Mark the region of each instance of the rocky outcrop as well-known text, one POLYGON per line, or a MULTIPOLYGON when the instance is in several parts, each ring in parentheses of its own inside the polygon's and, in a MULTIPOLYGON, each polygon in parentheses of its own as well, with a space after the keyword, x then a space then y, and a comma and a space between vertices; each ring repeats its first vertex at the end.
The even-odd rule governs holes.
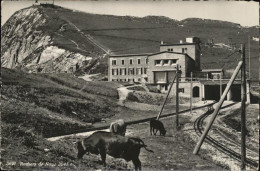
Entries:
POLYGON ((28 8, 17 11, 5 24, 2 28, 1 43, 2 53, 1 55, 2 67, 10 68, 14 68, 19 67, 26 68, 30 72, 74 72, 78 68, 88 61, 92 59, 92 56, 88 56, 84 55, 61 48, 54 44, 53 37, 47 31, 43 29, 48 19, 44 13, 43 7, 37 6, 33 6, 28 8))

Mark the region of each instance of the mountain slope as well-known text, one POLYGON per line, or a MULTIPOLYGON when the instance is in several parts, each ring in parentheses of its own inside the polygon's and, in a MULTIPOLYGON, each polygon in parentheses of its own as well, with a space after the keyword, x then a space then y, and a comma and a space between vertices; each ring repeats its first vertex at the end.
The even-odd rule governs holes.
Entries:
MULTIPOLYGON (((109 54, 139 53, 158 52, 161 40, 167 43, 176 43, 190 36, 195 36, 201 38, 202 55, 201 60, 203 68, 219 68, 230 69, 235 68, 240 55, 238 53, 227 58, 225 57, 234 52, 226 48, 212 48, 204 45, 213 39, 213 43, 221 43, 226 45, 230 45, 236 49, 240 47, 240 43, 247 43, 248 37, 259 37, 259 27, 242 27, 238 24, 228 22, 193 18, 180 21, 161 16, 148 16, 144 18, 125 16, 99 15, 70 10, 56 6, 44 6, 33 6, 29 8, 21 10, 12 16, 2 28, 2 39, 1 44, 3 48, 2 59, 4 67, 14 68, 16 66, 22 65, 32 71, 51 72, 73 72, 80 68, 88 68, 84 72, 98 72, 90 68, 96 68, 100 64, 99 60, 109 54)), ((251 39, 251 71, 254 78, 258 80, 258 42, 251 39)), ((101 71, 106 75, 106 68, 101 71)))

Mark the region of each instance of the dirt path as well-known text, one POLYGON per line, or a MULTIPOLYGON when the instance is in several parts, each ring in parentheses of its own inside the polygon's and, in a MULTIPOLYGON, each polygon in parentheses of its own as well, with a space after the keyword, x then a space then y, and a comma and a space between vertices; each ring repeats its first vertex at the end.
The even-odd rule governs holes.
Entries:
POLYGON ((100 75, 100 73, 96 74, 87 74, 83 76, 79 76, 78 78, 81 78, 85 80, 86 81, 94 81, 90 78, 94 76, 100 75))
POLYGON ((73 26, 78 32, 93 44, 97 47, 99 48, 107 54, 109 54, 111 50, 106 47, 104 47, 101 43, 94 39, 88 34, 84 34, 84 32, 83 32, 74 24, 70 21, 66 19, 63 19, 67 21, 69 25, 73 26))
MULTIPOLYGON (((127 130, 126 136, 131 136, 138 137, 142 139, 149 149, 153 149, 154 153, 151 153, 141 148, 140 156, 139 156, 142 163, 142 169, 145 170, 224 170, 222 168, 209 161, 198 156, 192 154, 193 145, 188 138, 183 136, 183 133, 188 130, 183 129, 179 131, 174 130, 175 125, 174 124, 174 117, 169 117, 167 118, 162 118, 161 120, 164 124, 165 128, 167 131, 166 136, 151 136, 150 133, 149 122, 139 123, 141 124, 128 125, 127 130)), ((90 170, 95 169, 95 170, 104 169, 99 161, 100 161, 100 155, 85 155, 82 161, 87 162, 86 166, 83 162, 80 166, 86 170, 90 170)), ((127 162, 122 159, 116 159, 111 157, 107 154, 107 163, 108 167, 114 170, 120 170, 133 169, 133 166, 132 162, 127 162)), ((78 134, 80 136, 68 137, 59 141, 71 144, 77 141, 81 136, 85 136, 88 134, 78 134)), ((181 126, 185 123, 189 122, 189 111, 187 113, 179 117, 181 126)), ((199 113, 203 112, 202 110, 198 110, 199 113)))

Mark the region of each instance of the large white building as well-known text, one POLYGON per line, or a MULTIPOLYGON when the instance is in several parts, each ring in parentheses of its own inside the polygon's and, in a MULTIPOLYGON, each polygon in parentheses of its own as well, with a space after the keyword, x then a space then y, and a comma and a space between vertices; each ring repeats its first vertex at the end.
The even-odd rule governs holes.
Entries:
MULTIPOLYGON (((185 91, 179 94, 181 96, 189 98, 192 93, 194 100, 219 100, 222 91, 224 91, 228 81, 222 79, 224 73, 222 69, 201 69, 200 60, 200 40, 196 37, 186 38, 186 42, 180 41, 179 43, 171 44, 160 43, 160 51, 156 53, 136 54, 113 55, 109 57, 108 78, 109 81, 134 82, 140 82, 156 86, 162 93, 167 92, 172 81, 176 73, 176 67, 178 63, 180 74, 180 82, 179 87, 185 91), (191 72, 193 76, 192 87, 191 86, 191 72)), ((227 100, 240 101, 241 84, 240 81, 235 81, 227 96, 227 100)), ((175 93, 175 87, 171 90, 175 93)))

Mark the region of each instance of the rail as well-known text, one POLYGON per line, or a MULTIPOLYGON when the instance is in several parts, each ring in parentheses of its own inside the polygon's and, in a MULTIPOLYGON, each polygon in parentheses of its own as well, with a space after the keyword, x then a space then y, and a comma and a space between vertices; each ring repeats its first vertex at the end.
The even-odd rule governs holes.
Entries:
MULTIPOLYGON (((209 136, 207 136, 206 139, 206 141, 214 147, 221 151, 222 152, 230 156, 238 161, 242 160, 241 159, 241 155, 233 150, 229 148, 228 148, 224 145, 217 141, 213 138, 209 136)), ((200 136, 201 136, 203 128, 203 122, 208 116, 212 114, 213 111, 209 111, 203 114, 195 120, 194 125, 194 129, 196 133, 200 136)), ((252 166, 256 168, 258 167, 258 163, 255 161, 251 159, 247 158, 246 160, 246 164, 252 166)), ((233 103, 221 108, 221 109, 229 107, 237 103, 233 103)))

